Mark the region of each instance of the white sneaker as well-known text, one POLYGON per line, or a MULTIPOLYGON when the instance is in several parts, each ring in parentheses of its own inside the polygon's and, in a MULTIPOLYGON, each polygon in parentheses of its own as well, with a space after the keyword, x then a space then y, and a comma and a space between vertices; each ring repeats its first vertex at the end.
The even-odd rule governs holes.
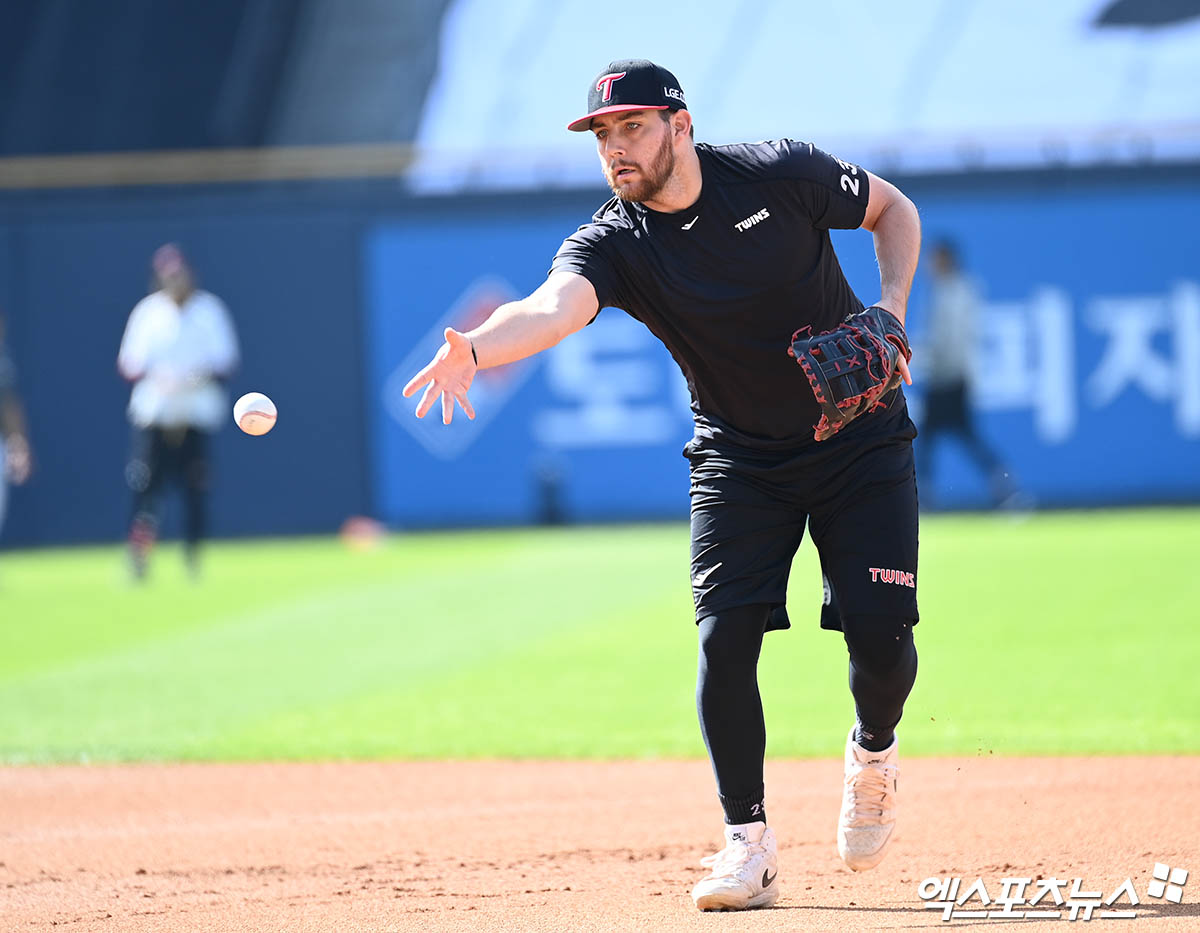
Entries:
POLYGON ((738 910, 769 907, 776 901, 779 891, 776 843, 774 833, 762 821, 746 824, 725 826, 726 848, 701 860, 701 864, 711 868, 711 873, 695 885, 692 895, 699 910, 738 910))
POLYGON ((856 872, 874 868, 882 860, 895 825, 897 802, 898 746, 896 738, 885 751, 871 752, 855 742, 855 728, 852 727, 846 741, 845 759, 844 795, 838 830, 838 852, 847 866, 856 872))

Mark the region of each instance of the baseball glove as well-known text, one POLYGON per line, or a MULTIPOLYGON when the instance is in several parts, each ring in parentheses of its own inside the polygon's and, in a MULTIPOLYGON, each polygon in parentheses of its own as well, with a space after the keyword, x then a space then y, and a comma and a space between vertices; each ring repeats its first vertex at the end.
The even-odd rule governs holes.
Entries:
POLYGON ((906 363, 911 357, 907 336, 900 321, 886 309, 874 306, 849 316, 838 328, 813 335, 809 325, 793 334, 788 352, 800 365, 822 410, 821 418, 813 428, 816 441, 825 440, 863 413, 882 406, 881 397, 895 388, 902 382, 897 363, 902 352, 906 363))

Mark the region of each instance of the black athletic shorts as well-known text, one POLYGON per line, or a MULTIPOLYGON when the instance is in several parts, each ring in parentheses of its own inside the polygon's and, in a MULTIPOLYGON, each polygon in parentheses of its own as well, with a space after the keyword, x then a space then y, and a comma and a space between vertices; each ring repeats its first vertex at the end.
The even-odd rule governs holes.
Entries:
POLYGON ((918 622, 917 595, 918 508, 912 445, 916 432, 902 398, 888 409, 865 415, 826 441, 789 449, 755 450, 721 444, 707 439, 694 439, 683 450, 691 465, 691 576, 697 621, 724 609, 763 602, 773 608, 767 630, 790 628, 785 603, 790 568, 807 524, 821 560, 825 598, 821 613, 821 627, 841 630, 840 615, 891 615, 918 622))

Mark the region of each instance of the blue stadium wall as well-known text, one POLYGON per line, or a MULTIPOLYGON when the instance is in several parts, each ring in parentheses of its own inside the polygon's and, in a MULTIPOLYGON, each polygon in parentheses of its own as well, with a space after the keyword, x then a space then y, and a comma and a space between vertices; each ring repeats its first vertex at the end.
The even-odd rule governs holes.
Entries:
MULTIPOLYGON (((399 527, 682 517, 687 512, 686 465, 679 452, 690 433, 685 386, 667 355, 639 325, 608 309, 589 328, 540 357, 479 376, 475 422, 416 422, 398 389, 435 347, 445 324, 470 325, 497 304, 537 286, 556 247, 603 200, 603 190, 463 198, 411 198, 392 183, 325 183, 12 194, 0 196, 0 308, 5 309, 38 459, 37 477, 11 496, 4 546, 108 540, 121 536, 129 504, 122 477, 129 436, 123 412, 129 390, 115 374, 114 357, 128 311, 145 292, 148 254, 163 241, 176 239, 189 251, 206 287, 224 298, 235 316, 245 357, 230 394, 259 389, 273 396, 281 409, 278 428, 265 438, 245 438, 230 424, 216 437, 212 532, 218 535, 328 532, 351 514, 373 514, 399 527)), ((898 178, 922 210, 927 238, 953 236, 987 296, 976 394, 982 431, 1041 505, 1062 506, 1198 501, 1200 491, 1200 251, 1185 218, 1200 213, 1200 167, 898 178)), ((987 487, 959 449, 939 447, 933 483, 940 505, 969 508, 985 502, 987 487)), ((835 234, 846 273, 862 297, 870 301, 878 283, 868 234, 835 234)), ((910 310, 911 328, 919 338, 925 289, 920 274, 910 310)), ((922 398, 918 385, 909 396, 919 425, 922 398)))

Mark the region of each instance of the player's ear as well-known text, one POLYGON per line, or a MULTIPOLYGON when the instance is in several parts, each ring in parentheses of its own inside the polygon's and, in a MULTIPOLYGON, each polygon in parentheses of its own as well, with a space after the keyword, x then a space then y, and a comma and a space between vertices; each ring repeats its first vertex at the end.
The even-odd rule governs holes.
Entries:
POLYGON ((680 110, 672 113, 671 120, 673 135, 677 136, 681 136, 690 134, 692 125, 690 114, 685 110, 680 110))

